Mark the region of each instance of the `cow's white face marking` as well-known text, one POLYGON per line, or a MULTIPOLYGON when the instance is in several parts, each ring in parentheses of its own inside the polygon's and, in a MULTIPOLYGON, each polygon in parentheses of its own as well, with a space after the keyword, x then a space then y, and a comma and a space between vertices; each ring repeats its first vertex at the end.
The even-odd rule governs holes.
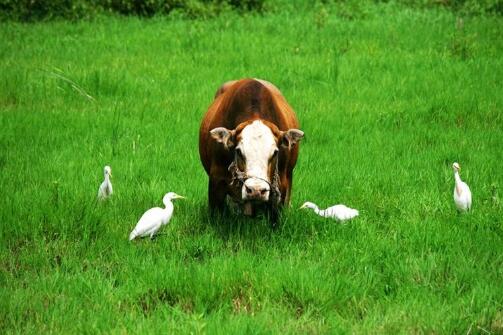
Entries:
POLYGON ((275 138, 270 128, 258 119, 244 128, 241 133, 241 138, 236 148, 240 150, 245 159, 246 173, 247 177, 242 190, 242 199, 252 199, 266 201, 269 199, 270 186, 268 182, 270 182, 268 174, 268 166, 271 158, 278 149, 275 138))

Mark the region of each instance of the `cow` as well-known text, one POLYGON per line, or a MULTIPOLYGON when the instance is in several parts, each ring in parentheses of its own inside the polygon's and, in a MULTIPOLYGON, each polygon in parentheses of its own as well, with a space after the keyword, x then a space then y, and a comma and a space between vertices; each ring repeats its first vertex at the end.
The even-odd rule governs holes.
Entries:
POLYGON ((265 209, 273 225, 277 223, 280 210, 284 205, 289 205, 291 196, 293 172, 298 156, 299 142, 305 134, 299 129, 299 123, 295 113, 278 89, 271 83, 263 80, 247 78, 224 83, 217 91, 213 102, 205 114, 201 123, 199 135, 199 151, 202 164, 209 177, 208 190, 208 203, 212 213, 223 211, 227 196, 237 204, 245 215, 254 216, 260 208, 265 209))

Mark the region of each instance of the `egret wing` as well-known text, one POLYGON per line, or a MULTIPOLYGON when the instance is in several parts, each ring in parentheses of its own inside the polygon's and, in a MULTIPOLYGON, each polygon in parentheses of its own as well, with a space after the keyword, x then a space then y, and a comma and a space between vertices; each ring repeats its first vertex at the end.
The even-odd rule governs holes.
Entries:
POLYGON ((460 192, 458 194, 458 191, 456 187, 454 189, 453 195, 456 206, 460 211, 465 211, 470 209, 471 207, 472 201, 472 197, 471 192, 467 184, 463 182, 461 182, 458 187, 460 192))
POLYGON ((333 213, 333 217, 341 221, 348 220, 353 218, 358 215, 358 211, 341 204, 334 206, 330 208, 332 213, 333 213))
POLYGON ((99 198, 103 198, 106 197, 106 188, 107 186, 105 181, 103 182, 102 182, 99 188, 98 192, 98 196, 99 198))
POLYGON ((472 201, 472 196, 471 191, 469 187, 465 182, 464 184, 464 188, 465 188, 464 192, 466 193, 466 197, 467 209, 469 210, 471 209, 472 201))
POLYGON ((130 235, 130 240, 138 236, 142 236, 141 237, 149 235, 151 231, 162 224, 162 218, 163 210, 160 208, 152 208, 145 212, 142 216, 138 222, 136 226, 130 235))

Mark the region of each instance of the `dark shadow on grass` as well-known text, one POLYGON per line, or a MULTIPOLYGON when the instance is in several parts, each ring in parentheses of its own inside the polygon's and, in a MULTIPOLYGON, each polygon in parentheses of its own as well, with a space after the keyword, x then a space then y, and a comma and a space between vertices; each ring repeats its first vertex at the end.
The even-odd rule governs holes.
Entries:
MULTIPOLYGON (((266 215, 261 213, 255 217, 247 217, 228 208, 225 208, 224 213, 210 213, 208 206, 202 206, 200 209, 200 216, 202 224, 212 229, 212 230, 222 241, 227 242, 237 239, 247 242, 252 242, 258 238, 262 241, 270 239, 273 234, 277 234, 280 229, 273 228, 266 215)), ((279 224, 281 226, 281 218, 279 224)))
POLYGON ((243 216, 242 214, 236 213, 227 209, 224 213, 215 215, 210 215, 208 207, 204 205, 199 208, 200 228, 210 231, 223 242, 234 250, 245 250, 253 252, 263 248, 285 249, 287 250, 292 247, 292 243, 300 247, 304 244, 313 239, 321 238, 330 231, 326 229, 326 224, 334 224, 314 217, 305 216, 293 211, 289 208, 283 208, 277 226, 273 228, 266 215, 260 214, 256 217, 252 218, 243 216))

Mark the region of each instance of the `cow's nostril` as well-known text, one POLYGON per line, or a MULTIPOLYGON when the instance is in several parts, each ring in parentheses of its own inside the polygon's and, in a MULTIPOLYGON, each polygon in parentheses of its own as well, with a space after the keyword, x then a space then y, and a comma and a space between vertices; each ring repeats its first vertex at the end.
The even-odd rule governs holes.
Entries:
POLYGON ((249 195, 250 194, 252 193, 252 189, 248 188, 250 187, 245 186, 246 191, 249 195))

